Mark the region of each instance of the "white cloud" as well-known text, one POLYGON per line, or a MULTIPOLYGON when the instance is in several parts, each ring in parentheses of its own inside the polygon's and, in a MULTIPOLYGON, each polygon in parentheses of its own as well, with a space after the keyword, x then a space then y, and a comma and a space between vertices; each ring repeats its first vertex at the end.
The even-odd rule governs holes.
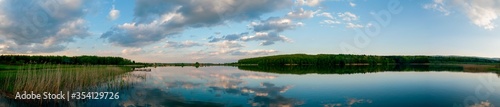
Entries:
POLYGON ((424 8, 427 9, 435 10, 441 12, 445 15, 449 15, 450 13, 450 11, 444 7, 444 5, 443 0, 434 0, 434 3, 424 5, 424 8))
POLYGON ((373 24, 371 23, 367 23, 365 27, 369 27, 368 28, 373 26, 373 24))
POLYGON ((488 6, 488 4, 472 3, 474 4, 470 4, 467 6, 465 6, 466 10, 467 10, 466 13, 473 23, 478 26, 482 27, 485 29, 491 30, 495 28, 496 26, 497 25, 492 22, 495 20, 499 17, 500 7, 497 6, 497 7, 488 6))
POLYGON ((323 12, 319 14, 317 14, 317 16, 321 16, 326 17, 330 19, 335 19, 332 15, 332 14, 327 12, 323 12))
POLYGON ((143 48, 129 48, 127 49, 123 49, 121 53, 124 55, 136 55, 141 54, 146 52, 141 49, 143 48))
POLYGON ((361 28, 365 26, 359 24, 347 23, 346 28, 361 28))
POLYGON ((113 5, 112 8, 109 13, 108 18, 111 20, 116 20, 120 15, 120 11, 114 8, 116 7, 113 5))
POLYGON ((500 15, 500 1, 496 0, 434 0, 432 3, 424 5, 425 10, 426 9, 430 9, 435 10, 441 12, 445 15, 449 15, 453 9, 454 10, 464 13, 471 21, 474 24, 485 29, 490 30, 494 29, 497 25, 494 23, 498 18, 500 15))
POLYGON ((291 19, 286 18, 272 17, 271 17, 266 20, 262 20, 258 22, 252 22, 250 25, 253 29, 255 32, 259 32, 272 31, 281 32, 288 29, 293 29, 298 26, 299 26, 298 24, 293 22, 291 19))
POLYGON ((313 7, 316 6, 322 2, 324 0, 297 0, 296 3, 296 4, 301 5, 305 5, 313 7))
POLYGON ((347 21, 353 21, 358 20, 359 17, 356 15, 350 12, 346 12, 342 13, 338 13, 338 15, 341 19, 342 17, 342 20, 347 21))
POLYGON ((215 43, 209 45, 212 46, 223 49, 239 48, 244 47, 240 42, 234 41, 228 41, 226 40, 221 42, 215 43))
POLYGON ((242 40, 245 41, 264 41, 260 43, 260 45, 265 46, 274 44, 277 41, 287 42, 291 42, 291 39, 288 38, 275 32, 256 32, 256 34, 252 36, 248 36, 242 37, 242 40))
POLYGON ((296 25, 299 26, 303 26, 306 25, 302 22, 297 22, 296 25))
POLYGON ((288 13, 287 16, 287 17, 295 19, 305 19, 314 17, 314 14, 319 11, 315 11, 317 12, 310 10, 305 10, 302 8, 300 8, 296 10, 288 13))
POLYGON ((349 2, 349 4, 351 7, 355 7, 357 5, 355 3, 351 2, 349 2))
POLYGON ((341 22, 340 21, 328 20, 322 20, 324 21, 320 22, 320 24, 340 24, 341 22))
POLYGON ((203 55, 218 55, 231 54, 231 53, 239 51, 240 49, 244 47, 241 42, 235 41, 231 41, 225 40, 221 42, 211 43, 209 43, 208 46, 216 47, 213 49, 217 49, 215 51, 201 52, 202 51, 196 53, 198 54, 203 55))
POLYGON ((198 46, 202 46, 202 44, 192 41, 188 40, 181 42, 167 41, 163 47, 164 48, 188 48, 198 46))
POLYGON ((269 54, 279 52, 275 50, 239 50, 241 51, 237 51, 231 54, 235 55, 267 55, 269 54))

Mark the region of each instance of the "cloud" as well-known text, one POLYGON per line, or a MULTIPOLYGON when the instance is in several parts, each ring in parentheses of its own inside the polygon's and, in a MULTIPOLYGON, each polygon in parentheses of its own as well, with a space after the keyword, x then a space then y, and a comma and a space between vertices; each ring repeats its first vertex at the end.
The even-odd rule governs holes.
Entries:
MULTIPOLYGON (((145 24, 133 23, 127 23, 120 25, 114 27, 110 30, 101 35, 101 38, 105 39, 109 42, 115 45, 126 47, 139 47, 147 45, 163 40, 165 37, 180 33, 184 30, 182 27, 171 26, 165 22, 156 21, 154 22, 145 24)), ((184 20, 180 14, 170 13, 172 14, 167 14, 160 17, 169 21, 184 20)))
POLYGON ((56 45, 44 46, 46 45, 39 45, 35 44, 29 45, 18 45, 13 42, 14 41, 9 41, 7 42, 0 42, 0 53, 12 54, 21 53, 25 53, 29 54, 36 53, 48 53, 62 51, 66 49, 66 47, 65 46, 60 44, 56 45))
POLYGON ((355 7, 357 5, 355 3, 351 2, 349 2, 349 4, 351 7, 355 7))
POLYGON ((265 46, 274 44, 277 41, 287 42, 291 42, 291 40, 290 39, 275 32, 256 32, 255 35, 251 36, 248 36, 242 37, 243 42, 244 41, 263 41, 260 44, 260 45, 265 46))
POLYGON ((128 49, 123 49, 122 52, 123 55, 136 55, 140 54, 145 53, 144 49, 143 51, 142 48, 130 48, 128 49))
POLYGON ((347 23, 346 28, 361 28, 365 26, 359 24, 347 23))
POLYGON ((321 24, 331 24, 329 25, 334 24, 340 24, 341 22, 340 21, 328 20, 323 20, 323 21, 319 23, 321 24))
POLYGON ((129 98, 122 100, 117 101, 117 106, 131 107, 142 106, 146 106, 165 107, 203 107, 208 106, 213 107, 224 106, 223 104, 219 103, 208 102, 198 101, 190 101, 183 97, 183 96, 176 93, 168 92, 159 88, 154 88, 136 87, 132 87, 135 89, 127 90, 127 93, 133 93, 135 94, 130 94, 130 98, 129 98))
POLYGON ((426 9, 436 10, 437 11, 441 12, 445 15, 449 15, 450 13, 450 11, 446 8, 445 7, 444 2, 443 4, 443 0, 434 0, 434 3, 424 5, 423 7, 426 9))
POLYGON ((241 50, 239 51, 233 52, 232 55, 267 55, 269 54, 279 52, 275 50, 241 50))
POLYGON ((114 20, 118 18, 120 15, 120 11, 116 9, 115 10, 115 5, 113 5, 112 8, 109 13, 108 17, 110 20, 114 20))
POLYGON ((231 41, 225 40, 221 42, 209 43, 208 46, 215 47, 215 51, 208 51, 206 52, 200 51, 192 54, 201 55, 219 55, 228 54, 239 51, 240 49, 244 47, 239 41, 231 41))
POLYGON ((195 42, 187 40, 187 41, 180 42, 168 41, 166 43, 163 47, 166 48, 188 48, 198 46, 202 46, 202 44, 195 42))
POLYGON ((299 24, 295 23, 290 19, 286 18, 272 17, 271 17, 266 20, 262 20, 258 22, 253 22, 249 25, 253 28, 253 31, 258 32, 264 32, 269 31, 282 32, 285 30, 289 29, 293 29, 296 27, 301 25, 299 24))
POLYGON ((341 107, 343 106, 350 107, 357 104, 371 104, 373 101, 369 99, 364 99, 350 98, 346 98, 346 102, 342 103, 331 103, 323 104, 324 107, 341 107))
POLYGON ((181 33, 184 29, 189 28, 209 27, 222 25, 228 22, 241 22, 250 20, 259 19, 261 15, 272 12, 276 10, 283 9, 293 4, 291 0, 262 0, 256 1, 228 0, 224 1, 202 0, 138 0, 134 9, 134 22, 126 23, 112 28, 100 37, 115 45, 127 47, 138 47, 148 45, 159 41, 167 37, 171 37, 173 35, 181 33))
POLYGON ((471 21, 474 24, 485 29, 490 30, 494 29, 496 26, 495 21, 500 15, 500 1, 496 0, 434 0, 432 3, 424 5, 424 8, 438 11, 444 13, 444 15, 447 15, 451 13, 451 11, 455 10, 464 13, 471 21))
POLYGON ((356 15, 350 12, 346 12, 342 13, 338 13, 338 15, 341 19, 342 17, 342 20, 347 21, 353 21, 358 20, 359 17, 356 15))
POLYGON ((471 3, 467 4, 463 4, 465 5, 464 7, 466 11, 466 13, 471 21, 478 26, 482 27, 485 29, 491 30, 495 28, 497 26, 492 22, 495 20, 499 17, 500 9, 500 1, 488 0, 480 0, 476 1, 471 1, 471 3))
POLYGON ((317 16, 321 16, 326 17, 330 19, 336 19, 331 15, 332 14, 327 12, 323 12, 319 14, 317 14, 317 16))
POLYGON ((315 13, 320 11, 315 11, 317 12, 310 10, 305 10, 302 8, 298 8, 300 9, 297 9, 294 11, 288 13, 287 16, 288 18, 297 19, 305 19, 314 17, 314 14, 317 14, 315 13))
POLYGON ((297 0, 296 3, 296 4, 301 5, 305 5, 313 7, 316 6, 322 2, 324 0, 297 0))
POLYGON ((227 49, 236 48, 245 47, 238 42, 236 41, 226 41, 228 40, 212 44, 210 45, 221 49, 227 49))
POLYGON ((241 37, 249 35, 249 33, 247 32, 243 32, 245 33, 235 34, 231 34, 220 37, 214 37, 208 38, 212 40, 208 41, 211 43, 216 42, 223 40, 228 40, 230 41, 239 40, 241 37))
POLYGON ((468 107, 493 107, 495 106, 488 101, 482 101, 478 103, 473 104, 475 105, 471 105, 468 107))
POLYGON ((87 12, 84 9, 88 7, 87 3, 91 4, 92 1, 84 2, 82 0, 64 1, 53 0, 47 1, 17 0, 2 0, 0 3, 0 38, 5 41, 0 45, 4 45, 4 47, 0 49, 3 53, 47 53, 61 51, 67 47, 63 45, 74 41, 75 38, 83 38, 89 36, 90 34, 83 18, 87 12))
POLYGON ((190 54, 193 55, 235 55, 237 56, 242 55, 267 55, 269 54, 279 52, 275 50, 264 50, 260 49, 252 50, 242 50, 242 48, 246 47, 239 41, 234 41, 224 40, 224 41, 212 43, 209 43, 208 46, 214 47, 215 50, 211 51, 200 51, 190 54))

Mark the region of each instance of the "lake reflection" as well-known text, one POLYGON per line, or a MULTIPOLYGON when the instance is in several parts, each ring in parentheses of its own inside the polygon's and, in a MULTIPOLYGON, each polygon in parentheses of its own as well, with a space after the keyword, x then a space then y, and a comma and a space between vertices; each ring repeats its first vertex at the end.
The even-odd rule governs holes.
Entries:
POLYGON ((134 87, 123 91, 128 95, 114 104, 121 106, 325 106, 329 107, 346 106, 464 106, 464 104, 478 106, 487 106, 500 105, 500 80, 496 74, 492 73, 443 72, 378 72, 362 74, 307 74, 303 75, 287 74, 279 74, 260 72, 243 71, 235 67, 203 67, 199 68, 189 67, 159 67, 150 72, 131 72, 131 74, 139 75, 143 75, 142 79, 135 79, 125 78, 136 83, 134 87), (487 86, 492 87, 497 91, 490 91, 485 88, 478 90, 482 96, 476 96, 475 92, 478 87, 484 87, 487 86), (481 79, 488 80, 484 83, 479 82, 481 79), (475 98, 476 100, 467 100, 467 98, 475 98), (485 93, 488 94, 485 98, 485 93))
MULTIPOLYGON (((352 68, 330 68, 326 71, 321 68, 300 67, 299 69, 285 68, 268 68, 234 67, 215 66, 211 67, 165 67, 151 68, 152 72, 136 71, 127 73, 117 79, 127 84, 119 88, 99 88, 95 91, 111 91, 120 93, 120 100, 88 100, 77 102, 69 102, 69 106, 119 106, 126 107, 149 106, 160 107, 165 106, 186 107, 235 106, 267 106, 271 107, 284 106, 308 106, 339 107, 362 106, 396 106, 400 107, 459 106, 491 107, 500 105, 500 80, 497 74, 485 72, 461 72, 459 68, 454 67, 450 68, 434 67, 414 68, 395 67, 398 69, 388 68, 373 68, 367 67, 358 69, 352 68), (286 71, 295 72, 295 74, 287 74, 286 71)), ((0 96, 0 106, 23 106, 23 104, 0 96)), ((109 86, 105 84, 101 87, 109 86)))

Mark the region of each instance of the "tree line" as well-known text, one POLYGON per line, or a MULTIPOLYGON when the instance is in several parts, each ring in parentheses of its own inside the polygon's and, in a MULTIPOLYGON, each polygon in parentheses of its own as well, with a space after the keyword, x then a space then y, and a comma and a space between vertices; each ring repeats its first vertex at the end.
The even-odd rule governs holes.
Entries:
POLYGON ((288 55, 280 55, 270 56, 251 58, 242 59, 238 60, 238 64, 247 64, 270 65, 341 65, 339 66, 348 65, 354 65, 358 64, 367 65, 376 65, 399 64, 414 64, 437 63, 499 63, 500 61, 486 58, 473 57, 453 56, 400 56, 386 56, 364 55, 338 54, 320 54, 316 55, 298 54, 290 54, 288 55))
POLYGON ((268 72, 284 74, 307 74, 311 73, 324 74, 344 74, 367 73, 374 72, 389 71, 402 71, 400 72, 409 71, 426 71, 424 72, 431 71, 462 71, 465 69, 461 66, 457 65, 392 65, 378 66, 363 65, 359 66, 238 66, 238 69, 243 70, 262 72, 268 72))
POLYGON ((120 65, 133 64, 136 62, 131 60, 119 57, 111 57, 91 56, 74 56, 70 57, 66 56, 38 56, 18 55, 0 55, 0 64, 18 64, 16 65, 25 64, 76 64, 97 65, 120 65))

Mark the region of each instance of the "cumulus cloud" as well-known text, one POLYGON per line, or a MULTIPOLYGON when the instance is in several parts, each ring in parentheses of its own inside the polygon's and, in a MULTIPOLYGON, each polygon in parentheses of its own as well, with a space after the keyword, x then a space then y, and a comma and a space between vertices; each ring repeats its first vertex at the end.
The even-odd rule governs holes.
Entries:
POLYGON ((73 42, 75 38, 83 38, 90 35, 90 34, 83 18, 86 12, 84 10, 88 5, 81 0, 63 1, 56 0, 44 1, 22 0, 2 0, 0 3, 0 39, 5 40, 0 45, 2 45, 1 49, 2 53, 47 53, 61 51, 67 47, 62 44, 73 42))
POLYGON ((296 4, 301 5, 305 5, 313 7, 316 6, 322 2, 324 0, 297 0, 296 3, 296 4))
POLYGON ((279 52, 275 50, 265 50, 261 49, 249 50, 243 50, 241 49, 245 47, 241 41, 235 41, 223 40, 223 41, 212 43, 210 43, 207 45, 213 47, 214 50, 208 51, 200 51, 192 53, 190 54, 193 55, 237 55, 235 56, 244 55, 267 55, 269 54, 279 52))
POLYGON ((222 49, 231 49, 244 47, 242 44, 237 41, 226 41, 228 40, 216 43, 210 44, 210 46, 212 46, 222 49))
MULTIPOLYGON (((479 0, 475 1, 470 1, 470 3, 465 3, 464 6, 466 13, 471 21, 476 25, 484 28, 485 29, 491 30, 496 27, 496 24, 494 24, 494 20, 495 20, 499 17, 500 13, 500 1, 492 0, 479 0)), ((466 2, 468 1, 464 1, 462 2, 466 2)))
POLYGON ((211 40, 209 41, 210 43, 217 42, 223 40, 228 40, 230 41, 239 40, 241 37, 249 35, 249 33, 247 32, 243 32, 245 33, 235 34, 231 34, 220 37, 212 37, 208 38, 211 40))
POLYGON ((240 22, 250 20, 259 19, 262 14, 285 8, 293 4, 291 0, 266 0, 252 1, 230 0, 219 1, 207 0, 137 0, 134 12, 135 19, 134 22, 126 23, 112 28, 100 37, 115 45, 129 47, 138 47, 148 45, 159 41, 170 36, 181 33, 184 29, 189 28, 209 27, 221 25, 227 22, 240 22))
POLYGON ((298 8, 300 9, 297 9, 294 11, 288 13, 287 16, 288 18, 297 19, 305 19, 314 17, 314 14, 317 12, 318 12, 320 11, 316 11, 316 12, 311 10, 305 10, 302 8, 298 8))
POLYGON ((163 47, 166 48, 188 48, 198 46, 202 46, 202 44, 192 41, 187 40, 187 41, 180 42, 168 41, 166 43, 163 47))
MULTIPOLYGON (((133 23, 127 23, 120 25, 114 27, 110 30, 101 35, 101 38, 107 39, 111 43, 119 46, 128 47, 138 47, 148 45, 164 39, 165 37, 180 33, 184 28, 173 26, 165 25, 166 22, 155 21, 155 22, 145 24, 133 23)), ((160 17, 169 21, 183 20, 181 14, 170 13, 172 14, 167 14, 160 17)))
POLYGON ((321 24, 330 24, 328 25, 335 24, 340 24, 341 22, 340 21, 328 20, 323 20, 323 21, 319 23, 321 24))
POLYGON ((326 17, 330 19, 335 19, 332 15, 332 14, 327 12, 323 12, 319 14, 317 14, 317 16, 321 16, 326 17))
POLYGON ((287 42, 291 42, 292 41, 288 38, 275 32, 256 32, 255 35, 251 36, 248 36, 242 37, 243 42, 244 41, 263 41, 260 44, 260 45, 265 46, 274 44, 277 41, 287 42))
POLYGON ((443 4, 443 0, 434 0, 434 3, 424 5, 424 8, 427 9, 435 10, 441 12, 445 15, 449 15, 450 13, 450 11, 446 8, 445 7, 444 2, 443 4))
POLYGON ((365 27, 363 25, 351 23, 347 23, 346 28, 360 28, 365 27))
POLYGON ((349 4, 351 7, 355 7, 357 5, 355 3, 351 2, 349 2, 349 4))
POLYGON ((269 54, 279 52, 275 50, 241 50, 239 51, 235 51, 237 52, 232 53, 232 55, 267 55, 269 54))
POLYGON ((136 55, 140 54, 145 53, 144 49, 143 51, 142 48, 129 48, 127 49, 123 49, 121 53, 124 55, 136 55))
POLYGON ((208 46, 214 47, 213 49, 215 50, 211 51, 201 51, 193 53, 193 54, 198 55, 220 55, 229 54, 238 51, 242 48, 244 47, 241 42, 237 41, 232 41, 224 40, 224 41, 212 43, 209 43, 208 46))
POLYGON ((112 8, 109 13, 108 17, 110 20, 114 20, 118 18, 120 14, 120 11, 116 9, 115 10, 115 5, 113 5, 112 8))
POLYGON ((434 0, 432 3, 424 5, 424 8, 427 9, 435 10, 443 13, 446 15, 450 14, 452 10, 455 10, 464 13, 471 21, 474 24, 485 29, 490 30, 494 29, 496 26, 495 21, 500 15, 500 1, 496 0, 434 0))
POLYGON ((353 21, 358 20, 359 17, 356 15, 350 12, 345 12, 343 13, 338 13, 338 18, 339 16, 342 20, 347 21, 353 21))
POLYGON ((271 17, 266 20, 262 20, 258 22, 253 22, 249 25, 253 28, 253 31, 258 32, 263 32, 270 31, 281 32, 288 29, 293 29, 298 26, 300 26, 300 24, 294 23, 291 19, 285 18, 273 17, 271 17))
POLYGON ((35 44, 29 45, 18 45, 12 41, 7 41, 9 42, 0 42, 0 53, 12 54, 21 53, 25 53, 29 54, 36 53, 49 53, 53 52, 62 51, 67 48, 65 46, 60 44, 56 45, 44 46, 46 45, 39 45, 35 44))

